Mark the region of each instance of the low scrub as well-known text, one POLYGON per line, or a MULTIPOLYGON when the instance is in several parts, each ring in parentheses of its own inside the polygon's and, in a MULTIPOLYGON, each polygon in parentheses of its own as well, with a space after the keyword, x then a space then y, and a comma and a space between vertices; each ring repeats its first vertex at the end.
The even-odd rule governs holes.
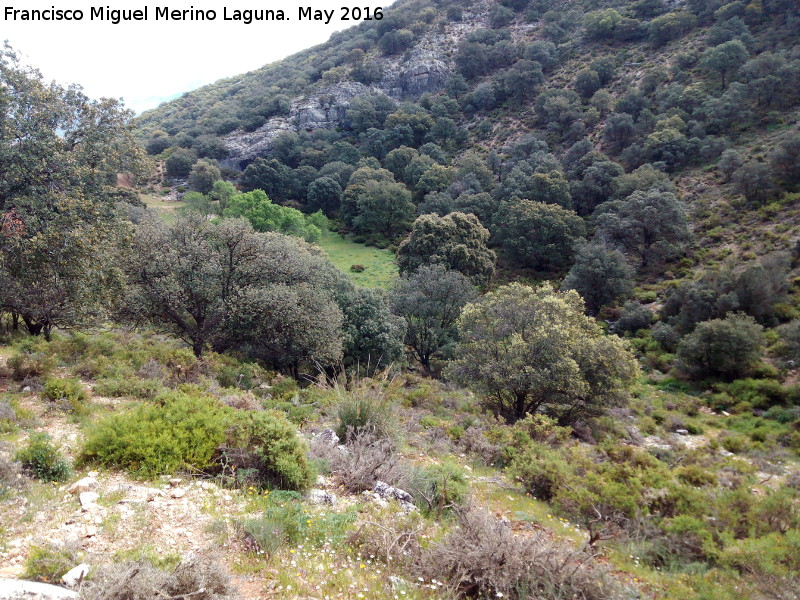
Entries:
POLYGON ((331 445, 317 440, 312 445, 312 456, 328 465, 332 474, 336 477, 348 492, 359 492, 371 489, 377 480, 383 481, 391 485, 397 484, 404 480, 406 471, 393 441, 389 439, 380 437, 368 430, 362 430, 350 437, 345 447, 331 445))
POLYGON ((308 488, 313 480, 313 472, 308 463, 305 446, 293 425, 280 413, 272 411, 237 411, 212 398, 195 392, 164 392, 152 403, 140 404, 130 411, 114 415, 89 427, 80 458, 81 463, 94 463, 127 470, 138 476, 147 477, 188 469, 221 472, 237 485, 253 485, 301 490, 308 488))
POLYGON ((72 378, 49 378, 45 380, 43 389, 41 393, 41 398, 68 412, 78 413, 84 410, 87 395, 80 381, 72 378))
POLYGON ((237 483, 243 484, 253 484, 259 487, 265 487, 303 491, 309 488, 314 479, 314 472, 308 461, 306 444, 301 440, 294 425, 290 423, 282 413, 275 411, 238 411, 231 414, 225 441, 218 454, 217 459, 238 478, 237 483))
POLYGON ((127 470, 138 476, 147 477, 173 472, 181 468, 204 469, 210 465, 216 449, 224 440, 229 410, 212 398, 176 392, 163 393, 154 403, 140 404, 130 411, 114 415, 90 426, 80 457, 81 463, 93 463, 127 470))
POLYGON ((16 455, 16 459, 21 465, 24 472, 34 478, 47 482, 58 482, 67 480, 73 474, 70 464, 60 451, 58 447, 54 445, 46 434, 33 434, 30 439, 28 445, 20 450, 16 455))
POLYGON ((69 544, 65 545, 49 543, 44 545, 31 547, 24 564, 23 578, 30 580, 53 584, 59 584, 62 576, 79 563, 81 558, 77 544, 69 544))
POLYGON ((580 598, 584 600, 609 600, 623 597, 620 589, 604 568, 594 561, 592 556, 559 543, 540 533, 516 536, 508 525, 484 511, 472 509, 458 512, 458 526, 441 541, 432 545, 420 555, 418 570, 422 576, 444 581, 459 598, 508 598, 514 600, 532 598, 545 598, 552 600, 580 598))
POLYGON ((81 600, 106 600, 110 599, 131 600, 141 600, 159 598, 182 598, 194 600, 217 600, 232 599, 237 597, 229 576, 222 566, 212 560, 205 559, 182 562, 171 570, 162 570, 145 561, 112 564, 101 566, 81 588, 80 593, 81 600))

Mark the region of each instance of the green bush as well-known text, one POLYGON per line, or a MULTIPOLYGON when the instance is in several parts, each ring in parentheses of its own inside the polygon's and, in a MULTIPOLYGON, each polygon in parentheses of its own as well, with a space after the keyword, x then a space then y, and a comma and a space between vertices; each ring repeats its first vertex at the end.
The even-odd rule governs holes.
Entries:
POLYGON ((413 470, 410 476, 409 491, 425 514, 440 517, 443 513, 461 505, 466 501, 468 493, 467 481, 462 471, 455 465, 448 463, 444 463, 413 470))
POLYGON ((223 459, 228 463, 237 464, 240 472, 244 469, 246 480, 240 483, 253 483, 261 487, 273 487, 281 489, 304 491, 309 488, 314 479, 314 473, 307 459, 307 447, 298 435, 295 426, 290 423, 283 414, 276 411, 241 412, 233 413, 227 433, 227 439, 222 451, 223 459))
POLYGON ((16 455, 16 460, 21 463, 23 470, 37 479, 47 482, 64 481, 69 478, 72 472, 70 464, 57 447, 51 443, 49 436, 45 434, 32 434, 27 446, 19 451, 16 455))
POLYGON ((746 451, 750 446, 747 437, 739 434, 731 434, 722 438, 721 442, 724 449, 730 452, 739 453, 746 451))
POLYGON ((18 381, 21 381, 28 377, 39 376, 45 376, 51 372, 56 366, 56 360, 46 350, 46 346, 41 343, 31 343, 26 338, 25 343, 21 343, 16 346, 16 351, 8 358, 7 365, 11 370, 13 378, 18 381))
POLYGON ((80 381, 72 378, 49 378, 45 381, 43 390, 41 395, 42 399, 57 403, 62 406, 68 407, 72 412, 77 412, 81 410, 87 398, 87 395, 80 381))
POLYGON ((172 472, 180 468, 203 468, 210 465, 215 449, 225 440, 225 432, 231 410, 212 398, 177 392, 167 392, 158 397, 153 403, 142 404, 130 411, 114 415, 88 427, 86 439, 79 458, 82 463, 94 463, 127 470, 139 476, 146 477, 172 472))
POLYGON ((76 547, 69 545, 59 545, 50 543, 43 546, 35 546, 31 547, 27 558, 24 564, 23 578, 29 580, 52 584, 60 584, 62 576, 75 566, 80 563, 80 555, 76 547))
POLYGON ((715 390, 728 395, 738 402, 747 402, 755 408, 764 409, 786 403, 792 392, 791 388, 784 387, 779 382, 768 379, 748 379, 737 380, 729 383, 721 383, 713 385, 715 390))
POLYGON ((345 440, 363 431, 370 431, 378 437, 387 438, 394 437, 396 433, 392 415, 392 410, 390 400, 382 395, 379 390, 367 389, 356 389, 340 398, 337 410, 339 422, 336 429, 337 434, 341 440, 345 440))
POLYGON ((572 471, 563 454, 542 444, 535 443, 529 445, 524 452, 516 457, 509 466, 509 472, 522 482, 526 490, 530 492, 535 498, 546 501, 552 500, 558 486, 566 482, 572 475, 572 471))

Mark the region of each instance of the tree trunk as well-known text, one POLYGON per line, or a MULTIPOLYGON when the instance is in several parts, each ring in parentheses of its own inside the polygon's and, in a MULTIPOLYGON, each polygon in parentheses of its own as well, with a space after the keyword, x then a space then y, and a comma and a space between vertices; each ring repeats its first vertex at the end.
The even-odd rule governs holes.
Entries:
POLYGON ((34 336, 39 336, 42 332, 43 324, 34 322, 28 315, 23 315, 22 318, 29 333, 34 336))

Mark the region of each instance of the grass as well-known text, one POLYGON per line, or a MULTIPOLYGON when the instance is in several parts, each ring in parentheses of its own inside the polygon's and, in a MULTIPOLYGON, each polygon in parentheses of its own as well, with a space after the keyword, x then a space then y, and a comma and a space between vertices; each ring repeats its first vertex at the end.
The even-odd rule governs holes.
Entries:
POLYGON ((159 213, 165 221, 172 222, 177 214, 177 210, 185 206, 185 202, 180 202, 170 201, 165 198, 149 194, 141 194, 140 197, 143 202, 149 207, 159 213))
POLYGON ((334 265, 349 275, 356 284, 368 287, 375 287, 386 288, 398 274, 395 258, 391 251, 356 243, 334 232, 324 232, 318 244, 327 254, 334 265), (357 273, 350 270, 351 265, 362 265, 366 268, 363 272, 357 273))

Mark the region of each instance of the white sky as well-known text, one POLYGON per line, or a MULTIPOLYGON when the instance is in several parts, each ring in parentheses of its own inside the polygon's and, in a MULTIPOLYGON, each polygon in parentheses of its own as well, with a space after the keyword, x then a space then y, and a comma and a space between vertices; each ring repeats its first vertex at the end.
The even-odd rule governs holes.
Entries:
POLYGON ((105 0, 3 0, 0 4, 0 43, 7 39, 25 63, 41 70, 45 77, 63 84, 79 83, 90 97, 123 97, 128 107, 140 112, 202 85, 252 70, 327 40, 333 32, 355 25, 355 21, 340 21, 342 5, 378 7, 392 2, 385 0, 362 0, 356 3, 339 0, 310 0, 306 3, 287 0, 192 0, 105 0), (24 9, 83 9, 85 18, 80 22, 28 22, 5 20, 5 7, 24 9), (89 20, 89 8, 109 5, 113 9, 139 9, 149 6, 148 21, 113 23, 89 20), (227 7, 229 13, 236 9, 282 9, 290 20, 259 22, 246 25, 241 22, 223 21, 223 7, 227 7), (155 6, 177 9, 191 8, 217 11, 217 20, 210 22, 155 21, 155 6), (334 17, 329 24, 298 20, 298 6, 308 6, 321 10, 334 10, 334 17))

